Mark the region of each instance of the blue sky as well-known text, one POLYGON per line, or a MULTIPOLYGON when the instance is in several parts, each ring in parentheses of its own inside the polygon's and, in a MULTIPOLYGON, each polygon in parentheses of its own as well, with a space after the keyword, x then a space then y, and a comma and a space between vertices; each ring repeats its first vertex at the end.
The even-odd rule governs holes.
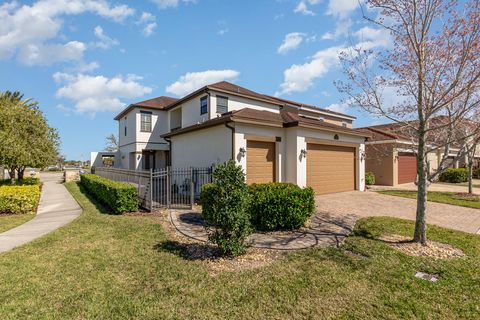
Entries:
POLYGON ((161 95, 180 96, 207 83, 227 80, 256 91, 352 114, 358 117, 356 126, 363 126, 379 121, 352 109, 346 109, 332 81, 342 78, 338 64, 338 52, 347 45, 361 43, 370 48, 383 48, 389 46, 389 36, 362 20, 357 0, 246 0, 242 1, 210 0, 152 0, 148 1, 66 0, 42 0, 44 1, 3 2, 0 6, 0 90, 18 90, 37 100, 52 126, 58 128, 62 139, 62 152, 69 159, 88 159, 90 152, 104 149, 106 136, 119 130, 113 118, 127 104, 161 95))

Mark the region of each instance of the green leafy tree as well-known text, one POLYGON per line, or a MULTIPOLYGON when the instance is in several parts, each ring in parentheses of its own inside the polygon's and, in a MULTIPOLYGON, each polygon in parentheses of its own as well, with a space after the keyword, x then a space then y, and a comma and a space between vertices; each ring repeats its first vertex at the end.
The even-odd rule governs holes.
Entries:
POLYGON ((0 142, 0 162, 8 170, 13 184, 17 172, 19 180, 23 178, 25 168, 28 166, 35 167, 43 167, 55 161, 58 154, 59 144, 59 136, 56 130, 50 127, 42 112, 38 109, 38 103, 30 99, 23 100, 23 95, 17 92, 12 93, 8 91, 0 94, 0 142))

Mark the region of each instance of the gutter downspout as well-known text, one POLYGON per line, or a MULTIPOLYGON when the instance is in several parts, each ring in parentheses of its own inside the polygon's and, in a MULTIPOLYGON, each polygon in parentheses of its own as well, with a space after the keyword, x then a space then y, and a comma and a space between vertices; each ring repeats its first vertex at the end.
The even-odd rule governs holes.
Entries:
POLYGON ((235 161, 235 127, 230 126, 228 125, 232 122, 226 122, 224 126, 231 130, 231 159, 235 161))
POLYGON ((169 137, 165 137, 164 140, 166 140, 169 144, 169 159, 165 159, 167 160, 167 165, 168 163, 167 167, 172 165, 171 159, 172 157, 172 147, 171 138, 169 137))

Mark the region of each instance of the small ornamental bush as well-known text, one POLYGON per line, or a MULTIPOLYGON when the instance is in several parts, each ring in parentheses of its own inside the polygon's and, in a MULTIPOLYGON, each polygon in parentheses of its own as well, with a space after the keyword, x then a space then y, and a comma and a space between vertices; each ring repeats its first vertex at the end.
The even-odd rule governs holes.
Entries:
POLYGON ((267 231, 278 230, 294 230, 303 227, 308 218, 315 212, 315 206, 314 191, 310 188, 301 188, 296 185, 288 183, 268 183, 264 184, 253 184, 249 186, 250 200, 250 204, 249 209, 252 223, 257 230, 267 231))
POLYGON ((83 187, 98 200, 110 208, 114 213, 119 214, 127 212, 133 212, 138 210, 138 197, 136 188, 128 183, 119 182, 108 179, 92 174, 82 174, 80 177, 80 182, 83 187))
POLYGON ((456 183, 460 183, 468 181, 468 174, 466 169, 464 168, 450 168, 441 173, 438 180, 441 182, 456 183))
POLYGON ((40 188, 38 184, 28 185, 0 185, 0 214, 28 214, 35 213, 40 197, 40 188))
POLYGON ((367 186, 374 185, 375 183, 375 176, 373 172, 366 172, 365 175, 365 183, 367 186))
POLYGON ((202 212, 205 220, 205 227, 208 234, 209 240, 218 245, 223 254, 228 255, 236 256, 244 252, 246 248, 245 242, 246 238, 250 235, 252 230, 250 222, 250 217, 248 213, 248 190, 245 181, 245 177, 241 167, 236 165, 234 161, 229 161, 216 167, 213 173, 214 183, 203 185, 201 193, 202 212))

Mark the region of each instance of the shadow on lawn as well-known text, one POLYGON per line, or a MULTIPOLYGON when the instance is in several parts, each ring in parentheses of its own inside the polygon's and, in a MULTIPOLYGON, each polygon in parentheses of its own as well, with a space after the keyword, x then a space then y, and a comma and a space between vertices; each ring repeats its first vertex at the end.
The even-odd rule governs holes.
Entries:
POLYGON ((181 257, 186 260, 194 261, 199 260, 201 261, 206 260, 214 260, 218 259, 222 257, 221 253, 219 249, 211 245, 200 243, 182 243, 178 241, 171 240, 167 240, 158 244, 154 246, 154 249, 158 251, 166 251, 177 255, 181 257))

